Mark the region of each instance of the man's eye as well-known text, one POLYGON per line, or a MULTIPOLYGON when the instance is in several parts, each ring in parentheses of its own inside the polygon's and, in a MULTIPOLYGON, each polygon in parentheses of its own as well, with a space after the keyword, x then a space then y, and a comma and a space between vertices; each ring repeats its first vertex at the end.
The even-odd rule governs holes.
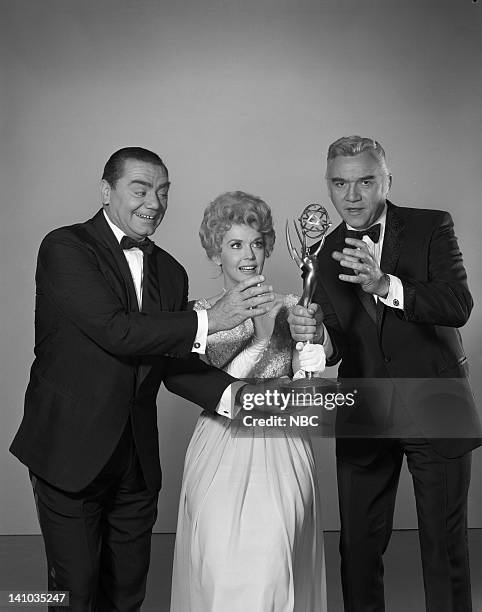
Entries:
POLYGON ((334 183, 335 187, 340 188, 344 186, 344 183, 342 182, 336 182, 334 183))
POLYGON ((370 180, 365 180, 361 182, 362 186, 370 186, 372 183, 372 181, 370 180))
POLYGON ((145 191, 136 191, 135 194, 138 197, 145 197, 146 193, 145 191))
POLYGON ((235 243, 231 243, 231 247, 234 248, 240 248, 240 243, 238 242, 233 242, 235 243))

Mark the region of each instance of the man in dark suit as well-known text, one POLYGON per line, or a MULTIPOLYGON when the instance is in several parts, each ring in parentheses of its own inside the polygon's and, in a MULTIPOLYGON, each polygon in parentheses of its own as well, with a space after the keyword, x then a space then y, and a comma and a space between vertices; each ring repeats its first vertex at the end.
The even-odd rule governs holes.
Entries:
POLYGON ((221 371, 204 364, 195 353, 204 351, 207 333, 231 328, 250 317, 266 313, 273 296, 257 275, 226 294, 209 312, 187 312, 188 282, 186 272, 176 260, 149 240, 166 212, 169 183, 167 169, 158 155, 141 148, 125 148, 113 154, 105 166, 101 191, 103 209, 87 222, 54 230, 41 242, 36 273, 35 356, 25 399, 24 417, 10 449, 29 469, 47 554, 49 590, 70 591, 70 609, 77 611, 138 611, 143 600, 149 563, 151 530, 156 518, 158 493, 161 483, 156 412, 156 397, 161 381, 171 391, 207 409, 229 415, 234 379, 221 371))
POLYGON ((467 500, 470 478, 471 450, 480 444, 480 427, 467 378, 467 362, 457 328, 467 322, 473 305, 450 214, 442 211, 397 207, 386 200, 392 181, 381 145, 372 139, 353 136, 337 140, 329 147, 326 179, 333 204, 344 221, 328 236, 319 257, 319 279, 313 301, 320 305, 325 325, 316 324, 314 304, 308 311, 299 305, 290 320, 293 337, 297 340, 315 339, 324 343, 330 365, 340 361, 339 379, 360 379, 360 386, 375 387, 370 400, 347 416, 340 413, 337 447, 337 468, 341 525, 340 551, 343 592, 346 612, 379 612, 384 610, 383 556, 391 534, 398 479, 404 454, 413 479, 417 510, 427 610, 431 612, 470 612, 471 602, 467 537, 467 500), (375 417, 372 439, 363 438, 375 417))

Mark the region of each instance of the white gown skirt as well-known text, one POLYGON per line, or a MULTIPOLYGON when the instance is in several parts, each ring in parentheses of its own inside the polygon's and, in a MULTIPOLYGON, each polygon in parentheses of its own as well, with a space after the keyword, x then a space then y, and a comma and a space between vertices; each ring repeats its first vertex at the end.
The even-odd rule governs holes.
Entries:
POLYGON ((198 421, 186 455, 179 510, 173 572, 171 612, 326 612, 325 568, 320 508, 312 448, 309 439, 299 432, 281 430, 279 437, 272 437, 261 427, 250 437, 235 437, 232 432, 236 425, 223 417, 203 413, 198 421))

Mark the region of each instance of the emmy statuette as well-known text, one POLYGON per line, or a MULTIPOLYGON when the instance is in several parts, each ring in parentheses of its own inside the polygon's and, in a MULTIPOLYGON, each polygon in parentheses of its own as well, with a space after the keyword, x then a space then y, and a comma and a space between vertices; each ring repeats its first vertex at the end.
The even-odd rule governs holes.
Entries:
MULTIPOLYGON (((300 244, 300 252, 293 245, 290 233, 288 220, 286 224, 286 241, 291 258, 302 271, 303 285, 302 295, 299 304, 307 308, 311 303, 317 285, 319 272, 318 256, 324 244, 327 233, 332 224, 327 211, 321 204, 314 203, 306 206, 299 218, 292 221, 300 244)), ((334 383, 332 379, 313 378, 313 372, 306 372, 306 378, 289 382, 289 386, 299 390, 314 391, 318 387, 332 387, 334 383)))

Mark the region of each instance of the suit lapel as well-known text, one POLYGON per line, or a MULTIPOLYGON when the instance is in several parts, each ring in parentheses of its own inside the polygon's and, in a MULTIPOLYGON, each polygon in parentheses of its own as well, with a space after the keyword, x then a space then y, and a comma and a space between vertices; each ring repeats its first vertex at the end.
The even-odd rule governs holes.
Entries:
MULTIPOLYGON (((158 266, 158 249, 155 249, 150 255, 144 254, 143 276, 142 299, 142 312, 153 314, 159 313, 163 308, 159 282, 160 280, 158 266)), ((150 372, 152 367, 152 359, 145 357, 139 360, 138 373, 136 387, 138 389, 150 372)))
MULTIPOLYGON (((373 297, 362 290, 359 284, 352 284, 344 283, 349 291, 354 295, 356 300, 362 305, 372 321, 375 325, 377 320, 376 311, 376 306, 373 297)), ((346 227, 345 223, 341 223, 335 231, 337 234, 335 237, 335 249, 341 252, 347 246, 345 242, 346 231, 346 227)), ((349 274, 350 273, 347 269, 345 273, 349 274)))
MULTIPOLYGON (((385 273, 390 274, 394 273, 400 256, 401 246, 401 237, 404 227, 403 221, 398 214, 394 205, 387 201, 387 211, 385 231, 380 266, 381 270, 385 273)), ((383 322, 386 306, 378 299, 376 308, 377 322, 379 330, 383 322)))
MULTIPOLYGON (((134 284, 128 262, 115 236, 106 221, 102 209, 88 222, 95 231, 96 244, 104 251, 104 259, 110 275, 124 306, 128 312, 135 312, 139 310, 134 284)), ((165 289, 164 284, 167 280, 160 276, 158 266, 158 256, 160 252, 157 247, 151 255, 144 255, 143 278, 142 312, 155 313, 163 309, 168 309, 169 306, 161 296, 165 289)), ((136 386, 138 390, 152 368, 152 358, 146 357, 138 360, 136 386)))
MULTIPOLYGON (((395 274, 400 256, 404 229, 405 225, 403 220, 397 212, 397 207, 388 202, 387 214, 384 239, 380 267, 384 273, 395 274)), ((373 297, 362 290, 355 284, 340 282, 334 284, 331 290, 336 292, 340 304, 347 304, 352 299, 354 304, 361 306, 369 316, 371 320, 378 328, 378 334, 380 334, 386 310, 385 305, 378 299, 376 304, 373 297)), ((330 245, 329 250, 337 250, 341 252, 345 246, 346 224, 342 223, 328 236, 334 240, 330 245)), ((340 272, 339 265, 328 255, 325 261, 327 277, 337 278, 340 272)), ((353 316, 349 309, 343 310, 347 321, 353 316)), ((337 315, 342 316, 341 311, 337 315)))
POLYGON ((143 278, 142 303, 142 312, 155 313, 163 309, 162 299, 159 284, 159 274, 156 249, 151 255, 144 255, 143 278))
POLYGON ((102 209, 90 221, 96 233, 98 240, 98 244, 105 249, 106 259, 111 270, 116 274, 116 278, 122 288, 120 296, 128 312, 134 312, 139 310, 134 284, 129 266, 124 254, 115 236, 106 221, 102 209))

